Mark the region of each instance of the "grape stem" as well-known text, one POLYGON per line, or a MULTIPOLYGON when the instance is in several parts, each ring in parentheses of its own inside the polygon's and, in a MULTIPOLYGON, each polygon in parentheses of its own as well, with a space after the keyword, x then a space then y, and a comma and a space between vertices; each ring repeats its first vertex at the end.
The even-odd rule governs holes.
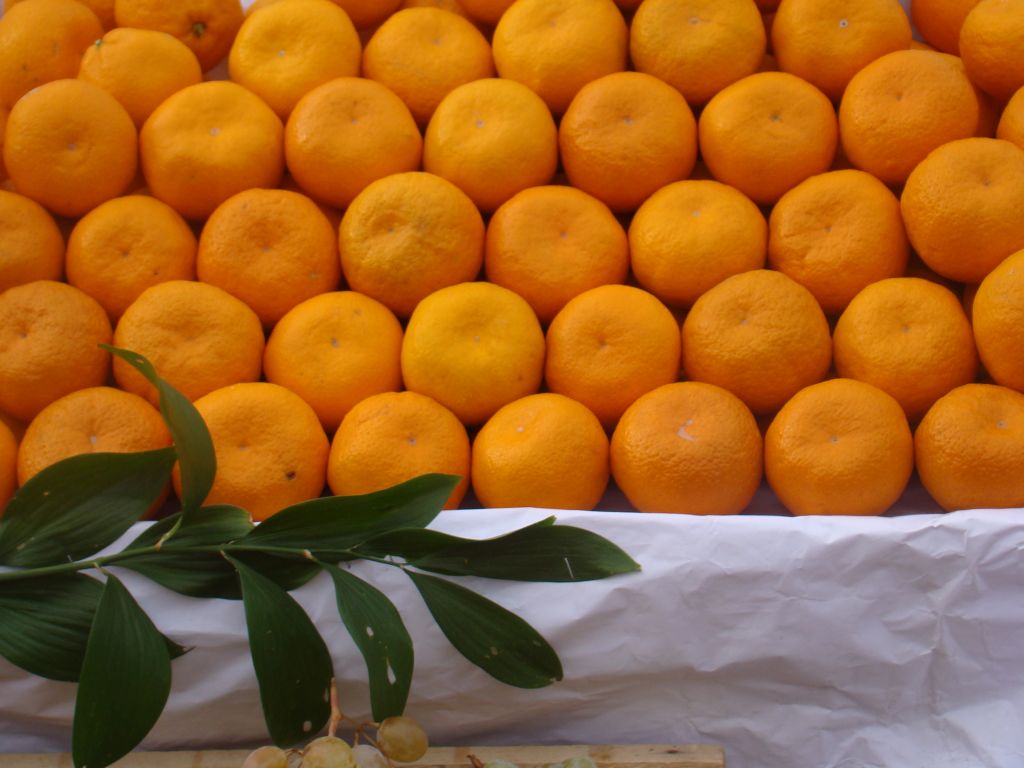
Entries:
POLYGON ((335 678, 332 678, 330 685, 330 698, 331 712, 328 730, 328 735, 334 738, 338 725, 344 717, 340 709, 338 702, 338 696, 335 678))

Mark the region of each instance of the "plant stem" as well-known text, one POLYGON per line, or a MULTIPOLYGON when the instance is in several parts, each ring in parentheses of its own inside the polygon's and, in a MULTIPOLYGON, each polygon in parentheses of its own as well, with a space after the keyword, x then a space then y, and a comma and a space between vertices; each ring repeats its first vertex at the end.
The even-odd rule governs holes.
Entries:
MULTIPOLYGON (((128 549, 105 556, 70 562, 32 568, 24 568, 0 572, 0 583, 77 572, 90 569, 100 569, 137 556, 153 554, 171 549, 161 541, 152 546, 128 549)), ((310 559, 307 549, 301 548, 236 544, 229 542, 221 545, 205 545, 189 547, 173 547, 172 551, 178 554, 211 554, 253 552, 306 560, 310 559)), ((401 567, 403 565, 390 559, 359 553, 347 550, 321 550, 322 553, 341 558, 350 557, 401 567)), ((320 560, 313 558, 315 562, 324 565, 320 560)))

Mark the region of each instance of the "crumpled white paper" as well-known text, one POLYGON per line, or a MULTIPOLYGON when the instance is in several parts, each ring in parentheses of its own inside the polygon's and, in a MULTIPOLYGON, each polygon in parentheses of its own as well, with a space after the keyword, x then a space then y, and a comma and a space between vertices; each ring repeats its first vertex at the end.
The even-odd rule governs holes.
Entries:
MULTIPOLYGON (((442 637, 407 578, 387 566, 356 562, 354 571, 382 588, 398 606, 414 639, 417 664, 407 711, 423 723, 435 744, 716 743, 725 746, 729 768, 940 768, 1024 766, 1024 510, 977 510, 880 518, 703 517, 617 512, 556 512, 559 522, 585 527, 614 540, 642 564, 642 572, 592 583, 540 584, 461 580, 529 620, 553 644, 564 664, 565 680, 541 690, 519 690, 498 683, 465 661, 442 637)), ((196 649, 174 662, 171 700, 144 749, 243 747, 267 741, 239 603, 179 597, 125 570, 115 570, 165 634, 196 649)), ((75 686, 34 678, 0 659, 0 752, 68 750, 75 686)), ((345 713, 369 718, 365 668, 338 617, 331 582, 320 577, 294 593, 313 618, 331 649, 345 713)), ((543 509, 445 511, 432 527, 473 537, 494 536, 551 514, 543 509)))

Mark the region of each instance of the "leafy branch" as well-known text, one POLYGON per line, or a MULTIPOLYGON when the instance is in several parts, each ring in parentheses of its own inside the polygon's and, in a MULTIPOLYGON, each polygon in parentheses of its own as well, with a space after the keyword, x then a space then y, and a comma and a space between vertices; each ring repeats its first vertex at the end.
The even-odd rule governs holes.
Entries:
POLYGON ((189 400, 158 376, 149 361, 134 352, 107 347, 145 375, 160 393, 160 409, 173 437, 173 448, 131 454, 90 454, 73 457, 45 469, 20 488, 0 518, 0 590, 0 655, 34 675, 78 684, 71 738, 75 768, 103 768, 129 752, 145 738, 163 711, 171 686, 171 661, 189 650, 163 636, 109 567, 127 568, 173 591, 191 597, 243 601, 252 659, 268 731, 275 744, 291 747, 321 730, 330 717, 329 692, 334 675, 331 656, 316 627, 290 592, 324 571, 333 583, 340 618, 366 662, 373 718, 379 720, 403 713, 414 671, 413 642, 396 607, 384 593, 342 566, 359 558, 398 568, 410 578, 442 632, 462 655, 498 680, 522 688, 543 687, 563 677, 557 653, 527 621, 485 597, 444 577, 471 576, 508 580, 563 582, 599 579, 640 569, 618 546, 585 529, 556 524, 554 516, 492 539, 474 540, 428 530, 459 478, 437 474, 421 476, 386 490, 359 496, 320 498, 285 508, 256 527, 245 510, 227 505, 202 506, 217 472, 212 441, 204 422, 189 400), (176 461, 182 477, 181 509, 144 529, 125 548, 102 555, 148 511, 165 490, 176 461))

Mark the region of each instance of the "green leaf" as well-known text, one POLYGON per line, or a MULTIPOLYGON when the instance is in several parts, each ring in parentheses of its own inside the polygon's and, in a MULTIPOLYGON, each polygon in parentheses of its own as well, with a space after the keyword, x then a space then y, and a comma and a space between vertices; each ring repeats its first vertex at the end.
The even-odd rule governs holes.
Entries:
POLYGON ((399 528, 426 527, 437 515, 460 478, 451 475, 427 474, 385 490, 363 495, 320 498, 294 505, 278 512, 260 524, 242 540, 246 544, 306 549, 315 541, 315 553, 347 550, 375 535, 399 528))
MULTIPOLYGON (((238 600, 243 598, 236 570, 227 561, 221 551, 205 553, 178 551, 168 547, 157 553, 146 552, 119 559, 116 564, 134 571, 177 593, 192 597, 238 600)), ((232 556, 260 572, 283 589, 290 591, 308 582, 320 569, 317 564, 298 556, 287 557, 258 552, 233 552, 232 556)))
POLYGON ((220 553, 194 553, 163 551, 157 554, 143 553, 119 559, 116 565, 137 572, 167 589, 189 597, 206 598, 241 599, 241 592, 236 572, 220 553))
POLYGON ((11 566, 36 567, 68 562, 92 555, 112 543, 149 509, 166 487, 175 459, 174 448, 135 453, 99 453, 78 455, 64 460, 43 470, 32 478, 17 492, 4 513, 6 524, 0 534, 0 563, 11 566))
POLYGON ((119 559, 116 564, 136 571, 166 588, 186 596, 208 598, 241 599, 241 592, 236 571, 223 557, 220 552, 184 552, 184 548, 204 546, 220 547, 229 542, 242 537, 253 528, 249 513, 243 509, 228 505, 213 505, 199 509, 187 517, 178 512, 153 524, 139 534, 126 550, 149 549, 170 533, 174 534, 164 540, 159 552, 142 552, 119 559))
POLYGON ((406 570, 424 600, 434 619, 451 644, 467 659, 501 682, 520 688, 537 688, 546 686, 562 678, 563 672, 558 656, 544 638, 524 620, 496 603, 460 585, 437 577, 406 570))
POLYGON ((103 591, 102 583, 81 574, 63 574, 0 583, 0 654, 17 666, 35 675, 50 679, 71 682, 78 680, 94 615, 103 591))
POLYGON ((181 512, 177 512, 157 522, 145 529, 126 549, 148 548, 156 545, 164 536, 173 530, 173 535, 163 542, 161 549, 168 550, 207 545, 221 545, 241 538, 254 528, 247 510, 231 505, 212 505, 201 508, 193 514, 185 518, 181 512))
MULTIPOLYGON (((398 557, 407 561, 412 561, 470 540, 429 529, 403 528, 377 535, 358 546, 355 551, 358 555, 378 557, 398 557)), ((553 515, 527 526, 527 528, 552 526, 556 519, 553 515)))
POLYGON ((204 421, 189 399, 160 377, 148 359, 135 352, 106 345, 99 345, 130 364, 155 386, 159 394, 159 407, 176 447, 180 466, 182 491, 181 498, 182 509, 186 515, 199 508, 211 489, 216 471, 216 459, 211 437, 204 421))
POLYGON ((92 624, 80 677, 72 729, 72 755, 76 768, 104 768, 129 752, 144 739, 158 719, 168 698, 171 682, 170 657, 165 639, 117 578, 109 574, 92 624))
MULTIPOLYGON (((566 525, 528 526, 493 539, 473 540, 431 532, 412 530, 382 536, 389 554, 399 554, 417 569, 450 575, 465 575, 507 580, 538 582, 567 582, 603 579, 610 576, 639 570, 640 566, 615 544, 588 530, 566 525)), ((382 546, 375 540, 368 543, 378 549, 382 546)))
POLYGON ((267 553, 257 552, 233 552, 229 551, 231 556, 258 571, 286 591, 291 591, 309 582, 320 570, 320 565, 301 556, 279 556, 267 553))
POLYGON ((329 693, 333 674, 332 661, 326 645, 302 607, 273 581, 236 559, 229 558, 238 572, 241 583, 250 647, 265 719, 271 738, 278 746, 287 747, 309 738, 324 726, 330 715, 329 693))
POLYGON ((408 695, 413 671, 414 657, 412 641, 398 611, 387 597, 379 590, 345 570, 327 565, 326 569, 333 579, 339 613, 348 631, 364 658, 367 667, 373 720, 379 722, 390 716, 396 716, 403 713, 408 695))

